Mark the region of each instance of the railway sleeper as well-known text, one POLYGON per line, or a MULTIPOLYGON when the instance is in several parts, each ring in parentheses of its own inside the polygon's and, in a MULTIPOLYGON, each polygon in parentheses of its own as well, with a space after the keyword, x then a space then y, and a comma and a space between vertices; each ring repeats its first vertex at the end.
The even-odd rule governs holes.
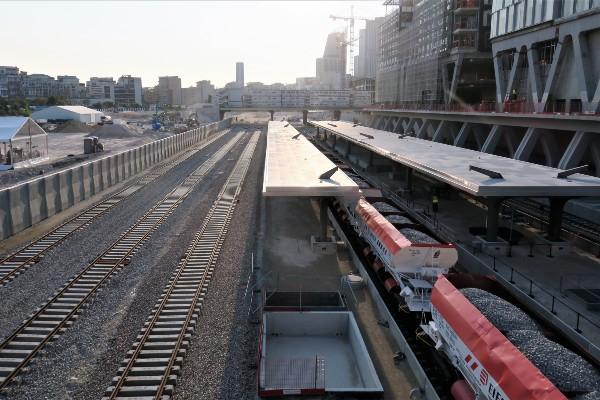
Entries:
MULTIPOLYGON (((173 350, 177 344, 177 341, 161 342, 146 341, 144 344, 144 348, 150 350, 156 349, 157 350, 173 350)), ((180 348, 185 349, 189 348, 189 341, 185 340, 180 343, 180 348)), ((136 341, 133 346, 136 347, 142 343, 140 341, 136 341)))
MULTIPOLYGON (((164 367, 134 367, 129 371, 129 376, 159 375, 163 376, 164 372, 164 367)), ((172 368, 171 373, 178 375, 180 372, 181 367, 177 365, 172 368)), ((125 371, 125 367, 119 367, 118 371, 119 377, 125 371)))
MULTIPOLYGON (((158 375, 147 375, 127 376, 123 386, 127 386, 131 387, 136 386, 145 386, 158 385, 162 382, 163 375, 158 375)), ((170 374, 167 379, 167 384, 174 385, 178 375, 170 374)), ((113 377, 113 383, 117 383, 120 377, 113 377)))
MULTIPOLYGON (((134 397, 138 400, 145 399, 153 399, 158 390, 158 386, 141 386, 129 387, 125 386, 121 388, 118 398, 116 399, 124 399, 134 397)), ((174 385, 166 385, 163 392, 164 394, 160 399, 169 399, 174 389, 174 385)), ((106 392, 106 396, 110 396, 111 390, 115 388, 109 387, 106 392)), ((109 397, 104 398, 108 399, 109 397)))
MULTIPOLYGON (((173 354, 173 349, 142 349, 137 355, 135 360, 136 364, 140 359, 156 359, 160 358, 160 359, 164 358, 168 360, 173 354)), ((187 351, 187 349, 180 348, 176 355, 179 357, 184 357, 187 351)), ((130 358, 134 355, 134 350, 129 350, 126 356, 130 358)))
MULTIPOLYGON (((138 367, 164 367, 169 364, 170 358, 170 354, 169 357, 149 358, 136 358, 134 365, 138 367)), ((181 366, 183 362, 183 357, 177 356, 175 360, 175 365, 181 366)), ((120 365, 125 366, 129 363, 130 359, 126 357, 120 365)))

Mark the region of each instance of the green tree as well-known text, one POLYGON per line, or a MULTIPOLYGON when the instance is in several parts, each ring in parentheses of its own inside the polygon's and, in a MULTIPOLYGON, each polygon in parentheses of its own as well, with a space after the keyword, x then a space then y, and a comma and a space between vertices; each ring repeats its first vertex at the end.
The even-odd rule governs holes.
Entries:
POLYGON ((57 105, 57 101, 56 97, 52 96, 49 96, 46 103, 47 106, 53 106, 57 105))

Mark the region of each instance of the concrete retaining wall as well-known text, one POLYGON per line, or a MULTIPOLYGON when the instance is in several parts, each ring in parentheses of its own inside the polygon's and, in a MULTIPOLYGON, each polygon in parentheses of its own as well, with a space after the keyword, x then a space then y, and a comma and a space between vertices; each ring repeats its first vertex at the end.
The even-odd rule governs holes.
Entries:
POLYGON ((231 126, 231 117, 227 119, 197 128, 183 133, 159 140, 128 150, 81 164, 65 170, 24 182, 0 191, 0 239, 4 239, 22 231, 27 228, 119 183, 171 156, 210 137, 217 132, 231 126))

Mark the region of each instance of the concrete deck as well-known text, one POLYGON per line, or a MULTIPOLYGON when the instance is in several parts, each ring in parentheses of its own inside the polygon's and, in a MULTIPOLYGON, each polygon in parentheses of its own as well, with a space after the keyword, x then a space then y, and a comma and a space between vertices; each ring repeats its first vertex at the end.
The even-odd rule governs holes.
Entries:
MULTIPOLYGON (((328 255, 313 252, 310 245, 310 236, 320 229, 318 204, 306 198, 270 198, 264 198, 264 207, 261 211, 264 217, 261 227, 263 247, 260 274, 257 278, 261 287, 268 290, 289 291, 339 291, 341 277, 355 270, 349 255, 344 248, 339 247, 337 253, 328 255)), ((393 356, 398 349, 389 330, 377 323, 379 318, 374 302, 366 288, 354 292, 358 301, 356 306, 353 301, 350 305, 378 375, 384 388, 384 400, 406 400, 410 390, 417 386, 416 379, 406 364, 394 365, 393 356)))

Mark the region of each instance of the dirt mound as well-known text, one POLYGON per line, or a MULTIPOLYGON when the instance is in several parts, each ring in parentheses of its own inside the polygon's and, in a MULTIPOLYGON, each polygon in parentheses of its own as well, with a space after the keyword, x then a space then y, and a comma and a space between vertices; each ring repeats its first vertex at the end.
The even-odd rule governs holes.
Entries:
POLYGON ((71 120, 66 122, 62 124, 57 124, 56 129, 52 130, 51 133, 79 133, 92 132, 98 127, 94 125, 90 126, 75 120, 71 120))
POLYGON ((128 129, 126 125, 115 124, 111 125, 106 124, 99 127, 95 130, 91 132, 88 136, 97 136, 101 139, 106 138, 127 138, 140 135, 136 132, 128 129))

